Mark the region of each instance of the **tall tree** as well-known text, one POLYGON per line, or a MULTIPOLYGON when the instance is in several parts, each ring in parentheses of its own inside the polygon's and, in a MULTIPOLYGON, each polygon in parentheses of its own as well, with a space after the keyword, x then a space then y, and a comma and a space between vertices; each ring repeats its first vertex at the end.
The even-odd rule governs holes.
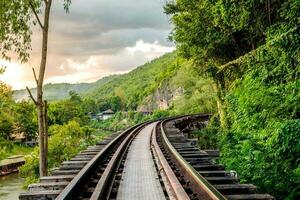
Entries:
POLYGON ((16 103, 16 104, 14 107, 15 117, 15 121, 19 129, 19 131, 25 133, 26 140, 36 139, 37 125, 37 119, 35 115, 35 108, 34 104, 28 101, 21 101, 23 102, 16 103))
POLYGON ((11 88, 4 83, 0 81, 0 138, 10 139, 10 133, 12 132, 13 128, 13 124, 14 120, 12 111, 13 109, 14 103, 13 101, 11 88))
POLYGON ((175 41, 179 50, 184 57, 193 59, 203 74, 210 76, 214 81, 215 89, 218 95, 218 99, 217 104, 219 113, 223 127, 226 128, 227 124, 226 119, 226 108, 224 108, 224 95, 226 91, 226 84, 224 78, 227 74, 218 73, 220 66, 243 55, 265 43, 266 33, 272 26, 282 20, 280 9, 285 1, 279 0, 213 0, 172 0, 167 3, 165 7, 165 12, 171 16, 171 20, 174 24, 174 28, 170 36, 171 40, 175 41))
MULTIPOLYGON (((33 67, 33 72, 37 87, 37 94, 36 98, 33 96, 28 87, 27 88, 31 98, 37 107, 38 119, 39 144, 40 156, 40 176, 44 176, 47 175, 47 160, 46 156, 47 152, 47 128, 46 103, 43 99, 43 86, 45 73, 47 62, 48 36, 49 25, 52 0, 8 0, 2 0, 0 4, 0 50, 2 58, 10 60, 11 58, 11 52, 15 52, 21 62, 27 62, 29 58, 29 50, 31 50, 31 38, 32 32, 31 28, 35 25, 38 25, 42 31, 42 41, 41 60, 37 75, 33 67)), ((67 13, 72 0, 63 0, 64 8, 67 13)))

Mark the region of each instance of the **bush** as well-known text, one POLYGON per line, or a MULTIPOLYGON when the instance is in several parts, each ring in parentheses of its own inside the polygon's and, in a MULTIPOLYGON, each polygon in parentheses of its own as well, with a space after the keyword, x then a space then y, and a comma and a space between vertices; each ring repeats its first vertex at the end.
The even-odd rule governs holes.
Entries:
POLYGON ((170 111, 168 110, 158 110, 154 111, 152 115, 149 117, 152 119, 159 119, 164 118, 170 116, 170 111))
POLYGON ((228 168, 237 170, 242 181, 254 183, 262 190, 272 194, 278 199, 292 199, 299 194, 300 173, 299 175, 300 139, 300 125, 299 121, 300 105, 299 69, 300 69, 299 49, 300 35, 298 30, 285 35, 281 40, 274 40, 271 45, 267 45, 262 47, 253 55, 242 60, 239 67, 244 70, 243 76, 232 83, 232 87, 227 92, 226 99, 228 119, 230 123, 230 128, 223 136, 221 146, 221 150, 223 162, 228 168))
POLYGON ((24 187, 26 187, 30 184, 33 183, 38 182, 39 174, 39 159, 38 148, 35 148, 33 152, 25 157, 25 164, 19 168, 20 176, 25 178, 25 182, 24 187))
MULTIPOLYGON (((86 126, 82 128, 77 121, 70 121, 64 125, 54 125, 49 128, 49 133, 50 135, 48 149, 48 169, 52 168, 57 167, 64 161, 68 160, 76 155, 80 151, 84 149, 89 145, 95 143, 95 138, 91 134, 94 130, 86 126)), ((36 182, 39 175, 39 168, 38 147, 36 147, 34 151, 29 155, 25 157, 26 163, 20 169, 21 176, 26 178, 26 185, 27 185, 33 182, 36 182)))
POLYGON ((216 149, 218 148, 218 144, 220 132, 220 124, 219 119, 215 116, 213 117, 212 117, 208 125, 199 131, 192 132, 192 135, 196 138, 198 139, 198 145, 200 149, 216 149))

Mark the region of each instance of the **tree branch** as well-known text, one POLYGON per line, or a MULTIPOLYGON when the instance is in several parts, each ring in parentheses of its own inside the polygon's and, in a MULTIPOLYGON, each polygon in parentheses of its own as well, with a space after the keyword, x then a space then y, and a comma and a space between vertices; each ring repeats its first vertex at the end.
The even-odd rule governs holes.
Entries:
POLYGON ((35 70, 36 69, 32 68, 34 77, 35 80, 37 85, 38 85, 38 81, 35 70))
POLYGON ((31 1, 32 0, 28 0, 30 6, 32 11, 33 11, 34 14, 41 28, 44 29, 44 27, 35 9, 31 1))
POLYGON ((29 88, 27 86, 26 88, 27 90, 30 96, 30 97, 36 106, 37 105, 38 105, 37 101, 36 101, 31 92, 29 88))

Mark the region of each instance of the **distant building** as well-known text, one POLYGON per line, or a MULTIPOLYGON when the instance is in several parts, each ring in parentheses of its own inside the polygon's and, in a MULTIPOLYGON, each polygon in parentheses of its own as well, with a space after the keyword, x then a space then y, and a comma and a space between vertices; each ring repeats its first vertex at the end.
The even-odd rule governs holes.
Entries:
POLYGON ((138 112, 146 116, 149 115, 153 114, 152 113, 150 110, 145 107, 147 106, 142 106, 138 108, 136 112, 138 112))
POLYGON ((107 110, 102 112, 98 114, 97 113, 97 118, 100 120, 105 120, 110 118, 114 116, 112 115, 116 114, 110 109, 107 110))
POLYGON ((89 112, 88 115, 90 116, 91 120, 94 120, 92 121, 97 120, 97 115, 91 112, 89 112))
POLYGON ((153 113, 150 111, 142 110, 144 111, 139 111, 140 113, 146 116, 151 115, 153 113))

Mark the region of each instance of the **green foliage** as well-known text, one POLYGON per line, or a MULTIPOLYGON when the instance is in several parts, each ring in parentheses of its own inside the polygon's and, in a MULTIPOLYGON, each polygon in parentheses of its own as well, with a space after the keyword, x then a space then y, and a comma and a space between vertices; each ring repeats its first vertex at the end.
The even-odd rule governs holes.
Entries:
POLYGON ((169 116, 170 116, 170 111, 168 110, 157 110, 153 112, 153 113, 149 118, 149 119, 153 119, 152 120, 165 118, 169 116))
POLYGON ((170 116, 171 112, 168 110, 156 110, 150 115, 145 115, 139 112, 134 111, 122 112, 117 112, 113 117, 106 120, 96 121, 92 121, 91 123, 91 127, 102 130, 116 131, 123 130, 129 127, 145 121, 164 118, 170 116))
POLYGON ((0 138, 0 147, 1 145, 0 154, 0 160, 5 159, 7 158, 8 152, 10 152, 12 150, 13 146, 12 142, 9 141, 4 139, 0 138))
MULTIPOLYGON (((289 4, 279 0, 268 1, 252 0, 220 0, 212 1, 206 0, 202 1, 196 0, 178 0, 170 1, 165 7, 166 13, 172 16, 172 21, 175 26, 170 38, 177 42, 177 46, 183 55, 194 58, 199 62, 203 64, 203 60, 213 60, 222 63, 229 61, 240 56, 262 44, 265 39, 265 33, 269 27, 283 20, 281 15, 282 13, 281 8, 286 6, 295 1, 289 1, 289 4)), ((299 4, 294 3, 294 11, 299 4)))
MULTIPOLYGON (((32 19, 32 15, 31 11, 30 6, 27 1, 13 1, 5 0, 0 2, 0 8, 0 52, 2 57, 9 60, 9 52, 12 51, 16 52, 22 62, 27 61, 29 56, 28 52, 31 48, 30 44, 31 40, 30 38, 32 33, 30 30, 30 26, 33 22, 32 19)), ((36 5, 36 3, 33 4, 36 5)))
POLYGON ((210 79, 205 77, 198 72, 196 67, 192 63, 185 60, 181 60, 180 67, 176 73, 176 75, 172 77, 171 81, 171 85, 178 86, 176 87, 181 87, 184 91, 183 95, 179 96, 173 102, 172 106, 173 104, 172 111, 176 114, 201 113, 212 113, 216 111, 216 92, 213 86, 214 84, 210 79))
MULTIPOLYGON (((53 125, 49 127, 49 134, 51 135, 49 139, 48 161, 49 169, 57 167, 64 161, 68 160, 74 156, 80 151, 84 149, 89 145, 93 144, 99 137, 93 137, 92 135, 93 129, 86 127, 81 127, 79 123, 75 121, 70 121, 63 125, 53 125)), ((33 152, 29 155, 25 157, 26 163, 20 168, 20 172, 22 177, 26 178, 26 185, 37 181, 39 170, 38 147, 36 147, 33 152)))
POLYGON ((25 156, 25 164, 19 168, 19 170, 20 176, 25 178, 24 188, 25 187, 26 187, 30 184, 38 182, 39 178, 39 158, 38 149, 36 148, 35 147, 34 151, 29 154, 30 155, 25 156))
POLYGON ((219 120, 217 116, 213 116, 210 120, 209 124, 204 128, 198 131, 192 132, 192 135, 196 138, 198 139, 198 145, 200 149, 217 149, 218 147, 219 139, 221 134, 220 129, 220 124, 219 120))
POLYGON ((13 127, 13 117, 9 114, 2 111, 0 111, 0 138, 4 138, 8 140, 9 140, 10 136, 11 131, 12 133, 13 127))
MULTIPOLYGON (((300 73, 299 44, 300 40, 299 28, 275 40, 273 38, 278 36, 278 29, 274 35, 271 34, 267 40, 272 41, 272 45, 261 46, 253 56, 249 57, 240 63, 240 68, 247 69, 242 77, 232 83, 233 87, 228 90, 226 98, 228 113, 228 117, 231 124, 230 130, 224 137, 222 141, 223 162, 230 168, 237 169, 242 179, 252 182, 274 195, 279 199, 283 199, 289 197, 291 200, 295 195, 299 195, 299 182, 300 178, 299 169, 300 139, 300 124, 299 117, 300 109, 299 105, 300 99, 300 82, 299 71, 300 73)), ((281 31, 285 31, 284 27, 281 31)))
POLYGON ((115 115, 111 118, 105 120, 97 121, 92 121, 91 123, 91 127, 98 129, 111 131, 115 131, 122 130, 134 124, 134 123, 133 119, 135 118, 133 112, 129 111, 128 113, 120 112, 115 113, 115 115))
POLYGON ((15 142, 3 139, 0 138, 0 147, 1 145, 0 152, 0 160, 6 159, 11 156, 18 155, 25 155, 29 154, 32 150, 32 148, 19 143, 15 143, 15 142))
MULTIPOLYGON (((242 181, 255 183, 261 189, 274 195, 279 199, 287 198, 291 199, 299 197, 299 136, 300 68, 299 46, 300 40, 299 28, 300 18, 300 0, 281 1, 277 0, 268 1, 248 0, 237 1, 221 0, 212 1, 186 0, 176 0, 168 2, 165 8, 166 13, 170 14, 174 27, 171 37, 176 43, 181 55, 190 58, 199 68, 199 72, 203 75, 209 75, 215 83, 217 91, 218 102, 222 106, 218 109, 222 124, 225 116, 227 130, 219 130, 217 125, 210 125, 197 135, 209 142, 199 144, 203 147, 220 145, 223 161, 228 168, 237 170, 242 181)), ((188 80, 186 84, 193 85, 188 80)), ((196 103, 191 101, 191 105, 196 103)))
MULTIPOLYGON (((17 0, 19 1, 2 0, 0 3, 0 49, 1 57, 8 60, 11 58, 12 51, 18 55, 18 59, 22 62, 28 61, 29 56, 29 52, 31 49, 31 38, 32 32, 31 28, 35 25, 38 24, 38 20, 35 18, 34 13, 40 13, 46 1, 40 0, 17 0)), ((63 0, 63 5, 66 12, 68 12, 72 0, 63 0)))
POLYGON ((63 100, 55 102, 50 103, 49 106, 48 113, 49 119, 49 123, 50 125, 57 124, 61 125, 66 123, 70 121, 71 120, 75 120, 81 124, 87 124, 89 120, 89 116, 87 115, 88 111, 87 109, 90 107, 89 103, 93 104, 94 103, 89 100, 86 101, 81 99, 81 98, 78 94, 74 92, 70 92, 70 99, 63 100))
POLYGON ((17 125, 19 128, 18 132, 23 132, 25 135, 26 139, 30 140, 36 138, 37 126, 37 121, 35 105, 34 104, 30 102, 23 101, 21 102, 16 104, 15 109, 15 121, 17 125))
POLYGON ((96 111, 96 101, 94 99, 90 98, 85 98, 81 103, 81 107, 84 112, 85 110, 85 113, 95 113, 96 111))
POLYGON ((81 150, 85 148, 88 144, 90 135, 90 129, 87 135, 86 127, 80 127, 80 124, 75 121, 70 121, 64 125, 54 125, 49 128, 49 133, 51 136, 49 140, 49 148, 48 152, 49 158, 49 167, 52 168, 58 166, 63 161, 68 160, 81 150))
POLYGON ((162 79, 158 77, 161 76, 159 72, 161 72, 169 68, 170 64, 174 61, 176 57, 176 53, 169 53, 144 65, 126 74, 114 77, 113 79, 108 82, 104 84, 96 90, 90 93, 89 97, 97 100, 98 109, 101 111, 111 108, 115 111, 126 110, 135 110, 139 104, 143 101, 145 97, 151 94, 156 87, 159 79, 162 79))
POLYGON ((9 87, 3 83, 0 83, 0 138, 4 138, 9 140, 12 133, 17 133, 15 134, 24 133, 26 139, 31 139, 35 138, 37 127, 37 120, 35 116, 35 108, 33 104, 28 102, 23 101, 19 103, 15 103, 12 98, 12 93, 9 87))
POLYGON ((12 94, 10 88, 6 85, 4 83, 0 82, 0 138, 2 138, 9 139, 10 135, 13 129, 13 125, 14 121, 12 109, 13 109, 14 103, 12 99, 12 94))
POLYGON ((109 109, 110 107, 113 111, 117 111, 122 110, 123 105, 123 101, 122 101, 121 97, 118 96, 114 96, 112 97, 108 100, 109 102, 109 109))

